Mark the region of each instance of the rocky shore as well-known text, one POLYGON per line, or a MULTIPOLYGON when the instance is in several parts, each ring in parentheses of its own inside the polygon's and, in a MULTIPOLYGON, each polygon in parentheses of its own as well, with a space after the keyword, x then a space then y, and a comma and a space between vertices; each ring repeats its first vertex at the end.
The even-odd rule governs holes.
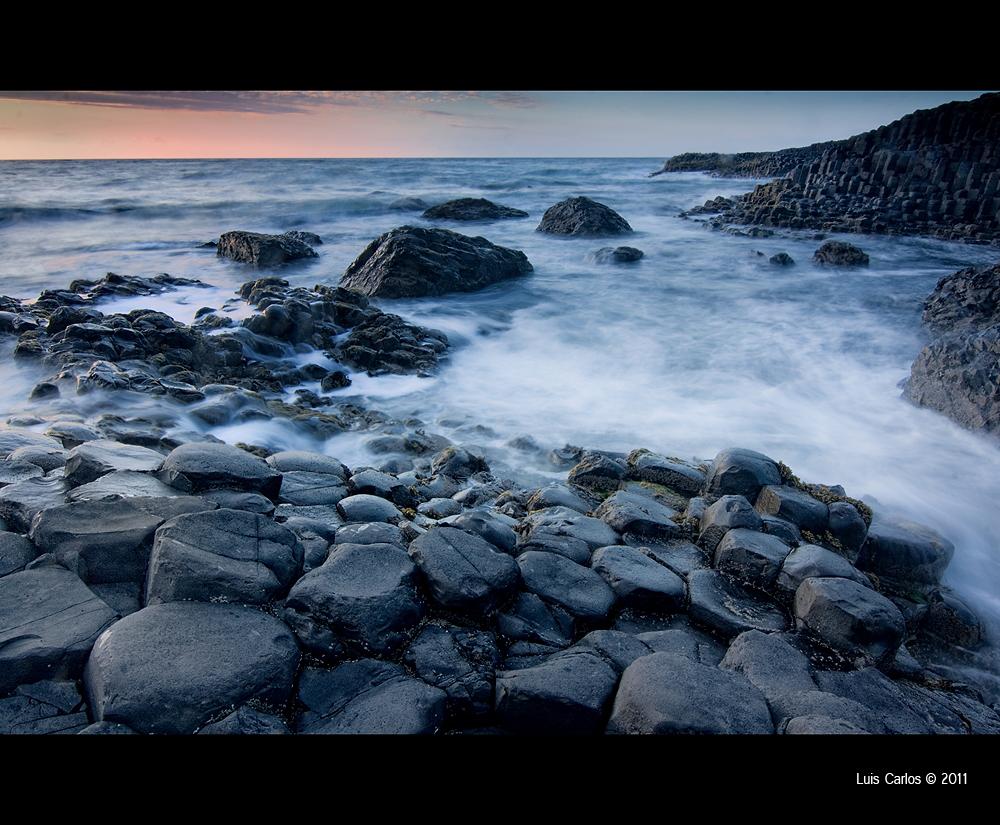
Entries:
MULTIPOLYGON (((981 243, 1000 244, 1000 107, 1000 93, 992 93, 968 102, 953 102, 933 109, 917 111, 895 122, 847 140, 826 145, 818 155, 805 157, 783 173, 777 164, 772 174, 783 176, 735 198, 719 198, 685 214, 718 213, 711 221, 713 226, 747 225, 831 231, 921 235, 981 243)), ((712 161, 687 160, 678 164, 685 169, 701 165, 713 170, 712 161)), ((802 150, 787 150, 789 159, 802 150)))
POLYGON ((649 178, 672 172, 707 172, 716 177, 737 178, 781 177, 803 163, 809 163, 818 158, 826 151, 839 145, 842 141, 829 141, 796 148, 765 152, 749 152, 732 154, 712 153, 685 153, 671 157, 660 170, 650 173, 649 178))

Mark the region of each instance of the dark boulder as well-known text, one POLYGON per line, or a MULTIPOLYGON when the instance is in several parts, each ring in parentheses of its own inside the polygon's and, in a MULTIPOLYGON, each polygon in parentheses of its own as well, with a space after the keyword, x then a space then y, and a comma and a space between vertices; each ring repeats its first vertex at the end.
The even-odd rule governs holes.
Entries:
POLYGON ((625 479, 627 472, 624 462, 617 461, 601 453, 588 451, 583 453, 579 460, 570 470, 567 477, 568 483, 591 490, 600 491, 610 491, 618 489, 621 483, 625 479))
POLYGON ((408 647, 403 660, 425 682, 444 691, 448 695, 448 710, 452 715, 471 716, 488 714, 493 710, 495 673, 500 658, 495 635, 488 631, 450 625, 428 624, 408 647))
POLYGON ((388 298, 415 297, 477 290, 506 279, 518 277, 533 270, 523 252, 497 246, 480 237, 470 237, 442 229, 428 229, 405 226, 390 231, 373 241, 347 269, 340 282, 340 286, 368 295, 388 298))
POLYGON ((393 503, 381 497, 365 494, 358 494, 346 497, 337 502, 337 512, 347 523, 366 522, 385 522, 393 524, 397 524, 404 519, 403 515, 393 503))
POLYGON ((829 549, 814 544, 802 544, 785 557, 776 581, 777 588, 789 595, 793 595, 803 581, 811 577, 834 578, 845 578, 865 586, 871 586, 868 578, 850 563, 848 559, 829 549))
POLYGON ((935 288, 924 302, 923 321, 933 332, 940 334, 962 331, 979 331, 1000 323, 1000 262, 989 267, 968 267, 940 279, 935 288))
POLYGON ((675 519, 681 516, 678 512, 651 497, 626 490, 619 490, 605 500, 595 512, 595 516, 601 519, 618 533, 655 540, 665 540, 682 537, 682 529, 675 519))
POLYGON ((151 472, 159 469, 164 459, 163 455, 155 451, 144 447, 107 440, 98 439, 84 443, 71 450, 65 464, 65 478, 73 487, 91 482, 113 471, 151 472))
POLYGON ((741 495, 724 495, 713 504, 705 509, 700 520, 698 542, 709 553, 714 553, 720 541, 729 530, 741 528, 758 531, 763 527, 762 520, 746 498, 741 495))
POLYGON ((648 450, 640 449, 628 454, 628 479, 644 481, 665 486, 685 496, 696 496, 705 485, 706 475, 701 469, 680 459, 659 455, 648 450))
POLYGON ((627 234, 633 231, 629 224, 617 213, 609 207, 585 197, 575 197, 563 201, 547 209, 536 231, 553 234, 598 236, 627 234))
POLYGON ((643 251, 633 247, 621 246, 616 248, 606 247, 599 249, 593 253, 595 262, 602 264, 624 264, 637 262, 644 257, 643 251))
POLYGON ((510 218, 520 218, 528 216, 528 212, 496 204, 484 198, 461 198, 433 206, 422 213, 424 218, 436 220, 445 219, 464 221, 496 220, 510 218))
POLYGON ((768 485, 762 488, 756 499, 755 509, 763 515, 773 515, 791 522, 801 529, 816 533, 820 533, 827 529, 829 518, 828 505, 814 498, 806 492, 795 487, 783 485, 768 485))
POLYGON ((859 562, 861 569, 897 582, 936 585, 954 555, 955 546, 929 527, 904 520, 894 520, 883 517, 874 521, 868 531, 859 562))
POLYGON ((593 555, 591 563, 592 569, 606 581, 614 593, 616 606, 643 609, 660 613, 668 613, 683 609, 686 595, 684 581, 676 574, 637 548, 622 546, 611 546, 598 549, 593 555))
POLYGON ((37 556, 37 551, 33 543, 25 537, 16 533, 0 531, 0 578, 21 570, 37 556))
POLYGON ((789 254, 784 252, 780 252, 770 257, 768 262, 772 265, 785 267, 794 265, 795 263, 789 254))
POLYGON ((231 231, 221 235, 218 242, 217 256, 230 258, 236 261, 265 267, 278 265, 298 259, 318 257, 316 253, 304 239, 293 236, 300 233, 286 233, 282 235, 272 235, 240 231, 231 231))
POLYGON ((221 488, 261 493, 272 499, 278 495, 283 477, 263 460, 239 448, 223 444, 201 443, 189 443, 177 447, 164 459, 159 475, 164 482, 184 492, 188 493, 221 488))
POLYGON ((715 564, 716 568, 743 582, 759 589, 768 590, 773 586, 791 549, 789 545, 774 535, 742 528, 728 530, 717 546, 715 553, 715 564))
POLYGON ((281 735, 290 733, 284 722, 276 716, 255 710, 247 706, 243 706, 217 721, 206 725, 197 731, 199 735, 281 735))
POLYGON ((606 618, 615 602, 614 593, 604 579, 593 570, 575 563, 560 555, 549 552, 528 551, 517 558, 525 589, 562 608, 575 617, 586 620, 601 620, 606 618))
POLYGON ((710 468, 706 482, 706 488, 709 495, 718 496, 730 494, 743 496, 750 501, 755 501, 760 491, 764 486, 781 484, 782 480, 778 466, 774 461, 761 453, 739 448, 731 448, 722 451, 715 457, 710 468))
POLYGON ((852 267, 869 265, 869 256, 857 247, 845 242, 835 241, 826 241, 815 253, 813 259, 817 264, 827 266, 847 266, 852 267))
POLYGON ((760 630, 765 632, 784 631, 789 625, 784 613, 777 605, 763 596, 747 589, 717 571, 711 570, 696 570, 688 576, 689 614, 693 620, 716 631, 728 639, 748 630, 760 630))

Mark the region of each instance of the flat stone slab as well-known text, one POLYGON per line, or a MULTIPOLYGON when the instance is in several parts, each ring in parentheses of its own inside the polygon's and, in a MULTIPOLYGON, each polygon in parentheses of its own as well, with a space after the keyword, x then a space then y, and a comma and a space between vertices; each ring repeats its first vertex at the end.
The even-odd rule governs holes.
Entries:
POLYGON ((760 630, 766 632, 782 631, 788 627, 788 621, 784 613, 777 605, 761 596, 746 589, 717 571, 709 570, 696 570, 689 575, 688 582, 690 604, 689 613, 692 619, 717 631, 725 637, 730 638, 748 630, 760 630))
POLYGON ((176 448, 166 457, 159 472, 161 480, 185 493, 194 493, 215 489, 228 489, 258 492, 272 499, 278 495, 282 479, 281 474, 261 459, 239 448, 223 444, 201 443, 189 443, 176 448))
POLYGON ((637 548, 625 546, 611 546, 598 549, 592 557, 591 566, 610 586, 615 595, 615 602, 618 607, 628 607, 668 613, 683 609, 686 593, 684 582, 678 575, 637 548))
POLYGON ((598 620, 606 618, 614 603, 615 598, 611 587, 594 571, 555 553, 528 551, 517 558, 525 589, 563 608, 575 617, 587 620, 598 620))
POLYGON ((65 478, 74 487, 94 481, 103 476, 115 471, 127 471, 151 473, 159 469, 165 457, 161 454, 148 448, 107 440, 99 439, 84 443, 70 451, 65 466, 65 478))

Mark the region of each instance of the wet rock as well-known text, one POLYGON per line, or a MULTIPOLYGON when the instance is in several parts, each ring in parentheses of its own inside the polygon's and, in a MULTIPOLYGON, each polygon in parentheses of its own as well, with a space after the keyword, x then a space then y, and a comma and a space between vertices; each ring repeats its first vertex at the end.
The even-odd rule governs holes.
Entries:
POLYGON ((829 504, 829 531, 840 544, 844 551, 847 558, 853 563, 857 561, 866 537, 868 527, 864 519, 853 505, 847 502, 840 501, 829 504))
POLYGON ((67 499, 70 503, 81 501, 96 501, 117 498, 158 497, 171 497, 188 498, 179 495, 179 491, 165 484, 149 473, 132 471, 116 471, 103 476, 92 482, 80 485, 67 494, 67 499))
POLYGON ((706 476, 702 470, 680 459, 665 457, 646 450, 636 450, 628 455, 629 479, 650 482, 668 487, 686 496, 696 496, 705 484, 706 476))
POLYGON ((337 544, 392 544, 405 549, 409 542, 404 538, 402 530, 397 526, 382 522, 371 522, 369 523, 353 523, 337 528, 335 542, 337 544))
POLYGON ((609 491, 616 490, 625 478, 627 472, 623 462, 616 461, 600 453, 594 452, 584 452, 577 463, 570 469, 567 479, 569 483, 586 489, 598 491, 609 491))
POLYGON ((755 501, 761 489, 767 485, 780 485, 782 480, 777 464, 771 459, 761 453, 739 448, 731 448, 722 451, 715 457, 709 470, 706 482, 706 490, 711 496, 740 495, 751 501, 755 501))
POLYGON ((103 476, 114 471, 155 472, 164 461, 163 455, 155 451, 140 446, 130 445, 108 440, 98 439, 80 445, 72 449, 67 458, 65 468, 65 479, 74 487, 94 481, 103 476))
POLYGON ((50 382, 41 382, 34 386, 29 395, 29 400, 35 401, 59 397, 60 393, 59 387, 55 384, 50 382))
POLYGON ((217 256, 230 258, 236 261, 265 267, 278 265, 294 260, 317 257, 316 253, 306 241, 292 233, 286 233, 282 235, 272 235, 240 231, 222 233, 218 241, 217 256))
POLYGON ((405 484, 392 475, 372 469, 365 469, 357 472, 349 478, 348 487, 351 494, 361 494, 372 495, 387 499, 401 507, 413 507, 417 502, 415 496, 410 491, 405 484))
POLYGON ((764 632, 784 631, 788 625, 785 615, 777 605, 762 596, 749 591, 717 571, 709 570, 696 570, 688 576, 689 614, 693 620, 713 629, 728 639, 748 630, 760 630, 764 632))
POLYGON ((84 443, 98 439, 100 435, 95 429, 74 421, 57 421, 48 427, 44 434, 60 441, 65 449, 72 449, 84 443))
POLYGON ((519 581, 518 564, 508 555, 500 552, 492 545, 475 535, 450 527, 438 527, 413 540, 407 552, 423 573, 433 600, 444 608, 480 615, 490 614, 516 587, 519 581))
POLYGON ((281 477, 281 484, 278 501, 298 506, 335 505, 348 495, 348 489, 341 476, 332 474, 301 471, 285 471, 281 477))
POLYGON ((228 489, 260 493, 272 499, 278 495, 282 482, 282 475, 262 460, 239 448, 223 444, 193 443, 177 447, 164 460, 159 475, 164 482, 186 493, 194 493, 214 489, 228 489))
POLYGON ((345 483, 350 474, 349 469, 337 459, 324 454, 305 451, 282 451, 269 455, 265 462, 280 473, 293 472, 303 472, 338 475, 345 483))
POLYGON ((1000 322, 1000 262, 991 266, 965 268, 940 279, 934 289, 924 302, 923 321, 932 331, 939 334, 963 331, 980 331, 1000 322))
POLYGON ((320 384, 323 392, 330 392, 350 386, 353 383, 346 373, 340 370, 335 370, 322 377, 320 384))
POLYGON ((946 644, 969 648, 975 648, 983 639, 983 627, 973 611, 961 600, 953 594, 940 591, 933 595, 921 625, 921 631, 946 644))
POLYGON ((498 674, 496 682, 496 713, 504 728, 515 732, 553 734, 590 734, 600 732, 618 680, 618 673, 603 657, 584 648, 555 655, 533 667, 517 670, 509 670, 498 674))
POLYGON ((502 219, 528 217, 528 212, 496 204, 486 199, 480 198, 461 198, 434 206, 424 211, 423 218, 437 220, 444 219, 466 221, 497 220, 502 219))
POLYGON ((533 593, 520 592, 509 606, 497 615, 497 627, 500 634, 509 639, 541 644, 555 648, 566 648, 572 641, 574 623, 572 616, 560 607, 546 604, 541 598, 533 593))
POLYGON ((616 606, 648 610, 667 613, 683 609, 686 594, 683 580, 675 573, 655 561, 636 547, 612 546, 598 549, 593 554, 591 566, 608 584, 614 593, 616 606))
POLYGON ((606 732, 615 734, 684 733, 769 734, 775 732, 768 707, 761 692, 740 674, 696 663, 682 656, 668 653, 656 653, 636 660, 624 671, 615 699, 606 732))
POLYGON ((489 467, 484 458, 465 449, 456 447, 447 447, 432 459, 431 469, 433 473, 443 475, 462 481, 479 472, 487 472, 489 467))
POLYGON ((223 601, 250 604, 265 604, 283 596, 302 572, 303 548, 292 531, 262 515, 237 510, 221 509, 212 511, 179 516, 165 523, 157 530, 150 559, 146 587, 146 604, 176 601, 223 601))
POLYGON ((807 690, 791 690, 774 695, 770 699, 772 717, 777 721, 777 730, 787 732, 792 720, 816 720, 811 724, 816 727, 845 726, 864 733, 881 734, 888 732, 886 725, 880 720, 877 714, 861 703, 814 687, 807 690))
POLYGON ((0 694, 6 694, 19 685, 55 678, 76 678, 80 673, 92 646, 102 631, 117 619, 115 612, 99 598, 74 574, 58 566, 47 566, 13 573, 0 578, 0 694))
POLYGON ((449 715, 472 716, 488 714, 493 710, 495 673, 500 658, 494 634, 483 630, 446 625, 428 624, 407 648, 403 661, 426 683, 446 691, 449 715))
POLYGON ((652 498, 628 491, 619 490, 603 502, 595 512, 595 516, 602 519, 616 532, 656 540, 664 540, 681 537, 683 530, 675 520, 680 514, 676 511, 652 498))
POLYGON ((928 527, 904 520, 894 520, 879 518, 873 522, 868 531, 859 562, 861 569, 898 582, 908 582, 925 585, 937 584, 954 554, 955 549, 953 544, 928 527))
POLYGON ((811 577, 824 578, 845 578, 867 587, 872 586, 867 577, 856 568, 844 557, 826 548, 810 544, 803 544, 788 554, 785 558, 776 582, 777 587, 789 595, 793 595, 804 580, 811 577))
POLYGON ((283 622, 252 608, 190 602, 151 605, 118 621, 99 638, 86 665, 84 683, 89 706, 96 721, 120 722, 142 733, 192 733, 225 708, 255 700, 279 708, 288 700, 300 656, 293 635, 283 622))
POLYGON ((790 546, 796 546, 803 542, 801 532, 795 524, 780 518, 768 515, 762 515, 761 518, 763 532, 777 537, 790 546))
POLYGON ((614 594, 610 587, 595 571, 577 564, 558 554, 545 552, 529 551, 519 556, 517 562, 520 568, 525 590, 536 594, 546 601, 558 605, 575 617, 586 620, 601 620, 607 617, 614 603, 614 594))
POLYGON ((442 519, 442 523, 477 535, 487 541, 497 549, 507 553, 514 554, 517 541, 517 535, 512 528, 493 511, 476 509, 442 519))
POLYGON ((769 701, 791 691, 813 691, 818 688, 813 678, 808 657, 790 643, 784 634, 767 634, 756 630, 743 633, 736 637, 730 645, 725 656, 720 664, 721 668, 742 673, 769 701))
POLYGON ((462 510, 461 504, 449 498, 436 498, 423 503, 417 507, 417 511, 421 514, 434 519, 442 519, 452 516, 458 515, 462 510))
POLYGON ((0 489, 0 518, 4 519, 12 529, 22 533, 28 532, 34 519, 40 512, 66 503, 66 496, 70 488, 63 478, 56 476, 45 476, 7 485, 0 489))
POLYGON ((587 515, 598 503, 582 496, 579 491, 572 488, 565 484, 555 483, 538 489, 531 495, 526 504, 526 508, 529 512, 557 506, 571 509, 587 515))
POLYGON ((880 663, 890 661, 905 638, 906 626, 902 615, 894 604, 882 595, 856 582, 842 578, 806 578, 795 592, 794 610, 797 627, 810 631, 832 647, 850 656, 870 659, 880 663))
POLYGON ((620 674, 636 659, 654 652, 647 644, 632 634, 616 630, 601 629, 592 631, 582 638, 571 650, 575 652, 584 650, 593 652, 600 656, 620 674))
POLYGON ((785 542, 775 536, 752 530, 738 528, 727 531, 715 550, 715 564, 716 568, 740 581, 757 588, 767 590, 773 586, 791 549, 785 542))
POLYGON ((637 262, 644 257, 643 251, 633 247, 621 246, 616 248, 606 247, 597 250, 594 254, 595 261, 600 264, 624 264, 637 262))
POLYGON ((275 505, 267 498, 259 494, 225 490, 213 490, 205 493, 202 497, 205 501, 213 502, 220 509, 237 510, 269 516, 275 512, 275 505))
POLYGON ((258 711, 248 707, 244 706, 219 720, 206 725, 197 731, 199 735, 281 735, 290 733, 284 722, 276 716, 258 711))
POLYGON ((40 434, 16 428, 0 427, 0 459, 8 458, 12 452, 23 447, 38 447, 57 450, 61 448, 61 444, 56 440, 40 434))
POLYGON ((44 473, 42 469, 36 465, 25 461, 0 460, 0 487, 6 486, 10 484, 25 481, 29 479, 41 477, 44 473))
POLYGON ((337 511, 346 522, 385 522, 397 524, 404 519, 403 515, 389 500, 372 495, 361 494, 345 497, 337 503, 337 511))
POLYGON ((585 516, 571 509, 562 507, 553 507, 531 513, 522 521, 521 529, 527 528, 524 544, 531 542, 537 543, 555 538, 571 539, 581 543, 591 551, 599 547, 617 544, 619 539, 617 532, 605 522, 597 518, 585 516))
POLYGON ((419 197, 402 197, 391 202, 387 208, 397 211, 422 211, 428 208, 428 204, 419 197))
POLYGON ((408 634, 424 616, 425 606, 418 587, 419 573, 405 551, 397 546, 388 544, 334 545, 326 562, 305 575, 294 585, 285 601, 285 617, 305 647, 317 654, 335 658, 343 654, 346 648, 383 654, 395 650, 405 642, 408 634))
POLYGON ((48 704, 23 695, 16 695, 0 700, 0 734, 23 735, 29 734, 40 735, 75 734, 84 729, 89 721, 85 712, 65 713, 48 704))
POLYGON ((445 692, 408 675, 401 666, 372 659, 362 659, 327 670, 307 668, 301 676, 298 697, 306 709, 298 720, 297 731, 309 734, 366 734, 425 735, 435 733, 443 723, 447 699, 445 692))
POLYGON ((791 735, 797 734, 816 735, 852 735, 865 734, 869 732, 845 720, 811 715, 791 718, 779 728, 779 733, 791 735))
POLYGON ((868 667, 860 670, 844 672, 830 671, 817 671, 816 678, 821 690, 855 703, 866 709, 868 713, 874 715, 880 728, 875 732, 900 733, 929 733, 935 732, 929 720, 910 705, 900 687, 874 667, 868 667))
POLYGON ((770 257, 768 262, 772 265, 785 267, 794 265, 795 263, 789 254, 784 252, 780 252, 770 257))
POLYGON ((39 467, 46 473, 64 466, 68 455, 67 451, 59 447, 25 446, 14 450, 6 457, 11 461, 32 463, 39 467))
POLYGON ((827 241, 815 252, 813 260, 819 265, 832 266, 869 266, 869 256, 857 247, 845 242, 835 241, 827 241))
POLYGON ((29 535, 41 552, 53 554, 61 564, 74 571, 85 581, 99 583, 125 581, 143 581, 153 535, 163 520, 125 501, 103 500, 77 502, 46 509, 35 518, 29 535))
POLYGON ((713 504, 705 509, 701 519, 698 539, 698 543, 707 551, 713 554, 724 536, 729 530, 742 528, 757 531, 761 530, 762 524, 760 516, 742 495, 724 495, 713 504))
POLYGON ((631 546, 636 547, 651 558, 682 576, 686 576, 692 571, 711 567, 710 559, 700 547, 686 540, 673 540, 665 542, 630 542, 631 546))
POLYGON ((609 207, 585 197, 575 197, 563 201, 546 210, 536 231, 552 234, 598 236, 627 234, 633 231, 629 224, 617 213, 609 207))
POLYGON ((428 229, 404 226, 392 230, 373 241, 346 270, 339 285, 366 295, 391 298, 437 295, 458 291, 462 292, 473 291, 509 278, 516 278, 533 270, 523 252, 497 246, 482 238, 465 236, 445 229, 428 229))
POLYGON ((0 531, 0 577, 23 570, 25 566, 36 558, 37 551, 34 545, 25 537, 15 533, 0 531))

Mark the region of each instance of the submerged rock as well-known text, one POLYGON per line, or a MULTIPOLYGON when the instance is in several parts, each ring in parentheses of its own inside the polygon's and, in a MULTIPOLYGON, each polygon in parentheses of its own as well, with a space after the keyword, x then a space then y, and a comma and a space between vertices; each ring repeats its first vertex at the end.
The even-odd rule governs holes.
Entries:
POLYGON ((575 197, 563 201, 546 210, 536 231, 552 234, 594 236, 628 234, 633 231, 630 225, 617 213, 609 207, 585 197, 575 197))
POLYGON ((429 219, 446 219, 464 221, 495 220, 499 219, 528 217, 528 212, 496 204, 484 198, 462 198, 443 203, 432 207, 423 212, 423 217, 429 219))
POLYGON ((827 241, 814 253, 814 261, 818 264, 828 266, 869 266, 869 256, 857 247, 845 242, 835 241, 827 241))
POLYGON ((447 230, 405 226, 394 229, 374 240, 346 270, 339 286, 367 295, 390 298, 415 297, 477 290, 506 279, 518 277, 533 270, 524 253, 494 245, 484 238, 467 236, 447 230))
POLYGON ((241 231, 232 231, 221 234, 217 248, 217 256, 230 258, 236 261, 261 266, 274 266, 298 259, 318 257, 316 253, 303 237, 306 233, 292 232, 279 235, 272 235, 241 231))
POLYGON ((622 264, 638 262, 644 257, 643 251, 633 247, 621 246, 616 248, 606 247, 597 250, 594 254, 594 260, 600 264, 622 264))

